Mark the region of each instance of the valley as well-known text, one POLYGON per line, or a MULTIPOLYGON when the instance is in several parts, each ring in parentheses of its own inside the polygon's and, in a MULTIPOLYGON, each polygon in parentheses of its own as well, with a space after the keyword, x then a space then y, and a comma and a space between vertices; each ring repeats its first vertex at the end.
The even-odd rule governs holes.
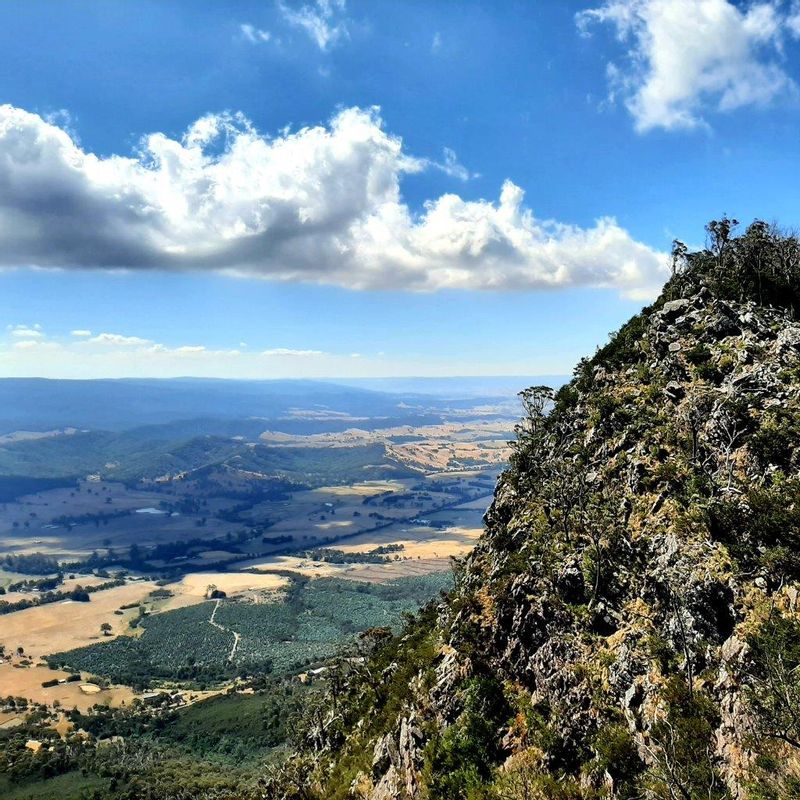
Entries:
MULTIPOLYGON (((181 420, 108 433, 81 429, 6 434, 0 442, 0 473, 0 515, 0 642, 6 655, 0 662, 0 696, 23 697, 30 703, 85 712, 97 704, 121 707, 162 688, 189 692, 195 699, 241 689, 255 675, 271 675, 279 682, 318 668, 368 627, 397 628, 401 619, 451 584, 451 560, 467 554, 482 530, 482 518, 508 450, 515 419, 507 401, 427 398, 397 401, 412 424, 390 415, 327 411, 307 398, 315 413, 282 410, 279 418, 181 420)), ((27 712, 6 707, 0 725, 17 725, 27 712)))

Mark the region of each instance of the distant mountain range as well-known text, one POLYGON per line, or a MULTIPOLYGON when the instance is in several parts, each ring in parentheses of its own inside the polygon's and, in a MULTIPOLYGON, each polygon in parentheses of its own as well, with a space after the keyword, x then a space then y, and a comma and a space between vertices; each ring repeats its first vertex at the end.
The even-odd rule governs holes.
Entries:
POLYGON ((556 388, 568 382, 570 375, 543 375, 517 376, 468 376, 434 377, 370 378, 337 379, 337 383, 353 387, 393 393, 407 393, 457 398, 492 397, 512 398, 524 388, 535 385, 545 385, 556 388))
POLYGON ((272 421, 281 420, 283 425, 269 424, 272 429, 306 433, 347 428, 374 418, 390 419, 397 424, 410 424, 425 416, 429 422, 451 411, 476 405, 482 398, 496 404, 499 397, 512 404, 518 391, 536 381, 559 386, 565 379, 551 376, 543 378, 416 378, 348 380, 345 384, 332 381, 291 380, 256 381, 185 378, 177 379, 57 380, 30 378, 0 378, 0 435, 20 430, 41 431, 71 427, 83 429, 121 431, 140 426, 195 419, 242 420, 254 417, 272 421))

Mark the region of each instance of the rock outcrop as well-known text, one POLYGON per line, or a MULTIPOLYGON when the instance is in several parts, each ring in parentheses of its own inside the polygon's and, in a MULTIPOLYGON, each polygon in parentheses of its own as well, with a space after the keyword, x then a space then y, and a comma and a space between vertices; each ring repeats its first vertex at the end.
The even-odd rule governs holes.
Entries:
MULTIPOLYGON (((716 252, 691 256, 654 305, 633 319, 555 395, 541 387, 524 393, 526 411, 510 467, 501 478, 486 517, 486 533, 458 569, 456 589, 438 608, 425 611, 404 637, 378 648, 369 664, 349 677, 349 706, 338 727, 315 751, 305 795, 335 798, 506 798, 765 798, 796 797, 800 726, 800 507, 800 325, 795 321, 793 301, 766 303, 760 295, 768 278, 731 288, 728 262, 716 252)), ((728 244, 740 267, 753 245, 751 231, 728 244)))

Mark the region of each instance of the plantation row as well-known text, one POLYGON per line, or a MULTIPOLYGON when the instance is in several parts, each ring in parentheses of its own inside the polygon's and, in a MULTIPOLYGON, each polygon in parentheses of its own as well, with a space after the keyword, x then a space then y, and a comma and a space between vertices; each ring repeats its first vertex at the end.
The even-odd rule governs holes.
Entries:
POLYGON ((147 617, 140 622, 144 633, 138 638, 123 636, 110 641, 51 655, 47 660, 54 666, 64 666, 102 676, 116 682, 143 688, 158 680, 180 680, 203 686, 236 676, 270 672, 285 674, 326 658, 362 630, 379 626, 395 628, 401 623, 403 614, 413 612, 451 584, 449 572, 429 576, 400 579, 389 584, 379 585, 335 579, 293 579, 281 601, 265 605, 223 600, 216 611, 215 622, 227 630, 222 630, 208 623, 215 603, 208 602, 147 617), (228 661, 234 639, 233 631, 241 636, 233 663, 228 661))

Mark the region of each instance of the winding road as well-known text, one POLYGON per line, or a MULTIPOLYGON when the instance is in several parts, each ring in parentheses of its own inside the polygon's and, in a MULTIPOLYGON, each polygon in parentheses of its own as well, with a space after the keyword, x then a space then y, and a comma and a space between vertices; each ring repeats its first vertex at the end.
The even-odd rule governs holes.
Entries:
POLYGON ((213 626, 221 631, 233 635, 234 639, 232 647, 227 660, 230 662, 233 660, 241 638, 240 634, 225 627, 215 621, 215 617, 221 601, 217 599, 208 622, 213 626))

